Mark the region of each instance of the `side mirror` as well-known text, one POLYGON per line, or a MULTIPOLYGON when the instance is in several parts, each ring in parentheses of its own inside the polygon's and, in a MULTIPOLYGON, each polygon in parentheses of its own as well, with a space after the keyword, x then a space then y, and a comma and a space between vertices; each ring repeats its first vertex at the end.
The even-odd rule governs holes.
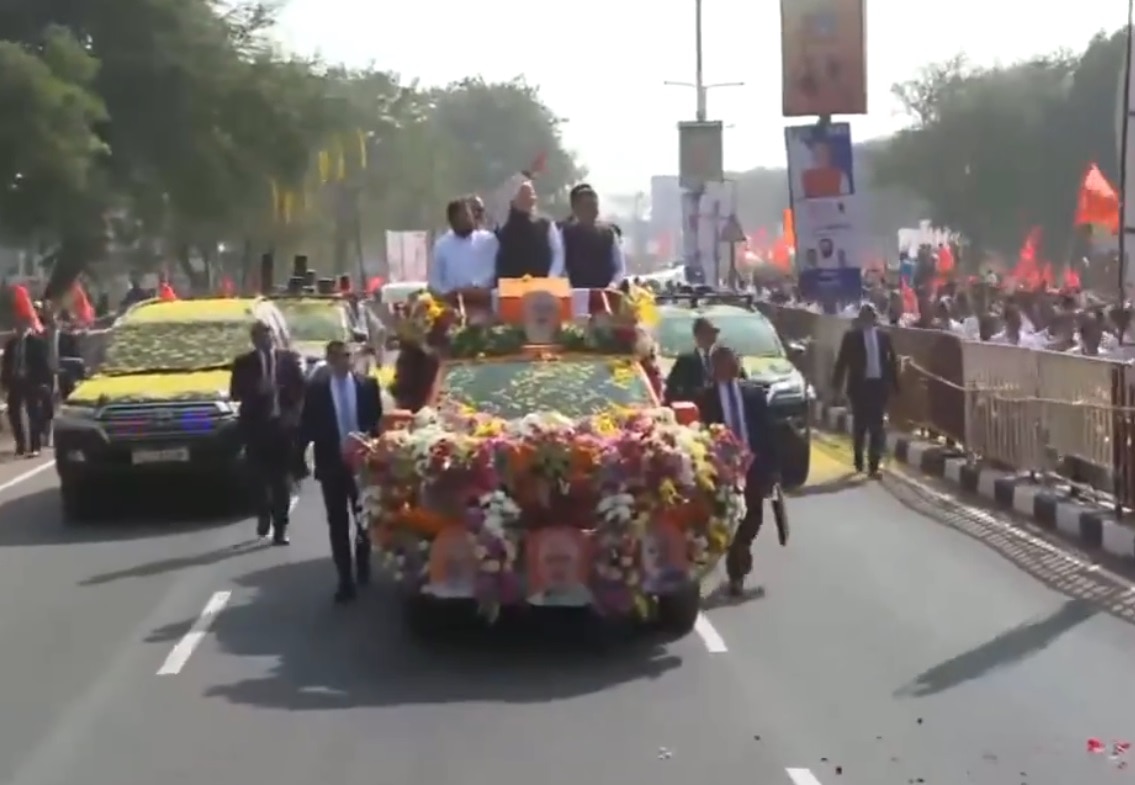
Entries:
POLYGON ((87 378, 87 371, 85 362, 82 358, 76 357, 61 357, 59 360, 60 371, 71 379, 76 381, 87 378))
POLYGON ((794 362, 804 357, 807 352, 807 347, 804 343, 797 341, 792 341, 786 344, 786 352, 789 359, 794 362))

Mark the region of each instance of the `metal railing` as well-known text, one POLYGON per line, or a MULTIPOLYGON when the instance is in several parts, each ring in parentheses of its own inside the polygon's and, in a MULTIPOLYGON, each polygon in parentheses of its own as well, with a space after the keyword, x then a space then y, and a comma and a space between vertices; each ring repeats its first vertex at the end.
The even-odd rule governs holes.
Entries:
MULTIPOLYGON (((1092 489, 1113 495, 1116 509, 1135 507, 1135 367, 1130 363, 1014 346, 964 340, 949 332, 886 326, 900 361, 900 391, 889 401, 888 416, 893 426, 908 431, 924 430, 958 448, 959 454, 1010 471, 1045 477, 1060 477, 1078 489, 1092 489)), ((826 401, 841 393, 831 388, 835 358, 842 336, 851 326, 849 319, 763 303, 760 309, 773 321, 785 340, 800 342, 807 348, 800 362, 801 370, 826 401)))

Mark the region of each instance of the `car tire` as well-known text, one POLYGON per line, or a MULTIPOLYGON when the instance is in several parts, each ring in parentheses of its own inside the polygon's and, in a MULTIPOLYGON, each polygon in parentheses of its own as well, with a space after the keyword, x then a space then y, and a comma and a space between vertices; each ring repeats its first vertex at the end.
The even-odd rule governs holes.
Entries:
POLYGON ((657 600, 657 625, 664 634, 677 638, 687 636, 694 628, 701 609, 700 586, 696 583, 692 582, 673 593, 659 596, 657 600))
POLYGON ((74 524, 87 522, 97 518, 99 498, 92 492, 89 484, 78 479, 60 479, 60 492, 64 524, 74 524))
POLYGON ((783 490, 789 491, 797 490, 806 484, 810 471, 811 443, 809 430, 802 436, 792 432, 786 434, 781 444, 780 466, 781 474, 781 483, 783 490))

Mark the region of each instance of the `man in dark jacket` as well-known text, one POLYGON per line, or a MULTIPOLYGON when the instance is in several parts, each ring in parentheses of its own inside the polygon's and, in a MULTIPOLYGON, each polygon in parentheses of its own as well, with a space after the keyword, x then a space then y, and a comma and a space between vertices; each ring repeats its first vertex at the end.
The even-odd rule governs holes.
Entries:
POLYGON ((605 288, 619 284, 625 276, 626 265, 618 234, 613 226, 597 221, 599 211, 597 194, 590 185, 580 184, 572 188, 570 195, 572 217, 562 228, 566 274, 573 288, 605 288))
POLYGON ((254 350, 235 358, 230 383, 230 398, 240 404, 239 423, 255 487, 258 517, 257 534, 263 538, 272 530, 274 545, 287 545, 290 501, 290 474, 293 469, 297 431, 303 399, 304 375, 299 357, 295 353, 275 347, 271 330, 267 324, 259 322, 250 329, 254 350))
POLYGON ((747 475, 745 491, 746 514, 734 536, 726 557, 729 593, 734 596, 742 595, 744 580, 752 569, 751 547, 763 523, 764 502, 779 482, 779 462, 774 428, 763 389, 742 383, 738 358, 730 348, 717 345, 711 354, 712 382, 702 393, 698 402, 702 423, 725 425, 755 456, 747 475))
POLYGON ((535 215, 537 196, 530 180, 523 180, 511 204, 508 218, 496 232, 499 244, 496 259, 496 279, 531 277, 562 277, 564 273, 564 253, 560 231, 552 221, 535 215))
POLYGON ((329 529, 331 549, 339 581, 335 602, 342 604, 355 600, 357 586, 369 581, 369 542, 360 539, 355 556, 355 576, 352 572, 350 524, 352 512, 358 514, 358 491, 353 475, 344 458, 344 443, 355 434, 378 435, 382 414, 381 396, 375 378, 352 372, 350 352, 344 342, 336 340, 327 343, 326 356, 329 373, 320 375, 309 382, 304 404, 301 427, 301 445, 313 444, 314 474, 321 487, 329 529))
POLYGON ((48 346, 43 336, 33 331, 31 319, 24 319, 13 336, 5 343, 0 372, 0 381, 6 392, 9 421, 16 444, 16 455, 36 457, 39 453, 47 419, 47 408, 54 380, 49 358, 48 346), (23 418, 26 411, 28 429, 25 431, 23 418))
POLYGON ((694 350, 678 356, 666 380, 664 401, 668 404, 678 401, 695 401, 712 378, 712 370, 710 362, 711 351, 718 337, 719 331, 708 318, 699 315, 693 323, 694 350))
POLYGON ((877 327, 877 313, 871 304, 863 304, 854 327, 844 334, 837 356, 832 383, 833 389, 839 389, 846 378, 846 392, 852 410, 853 428, 853 454, 856 471, 863 472, 864 441, 868 442, 868 470, 873 477, 878 474, 880 460, 886 444, 884 420, 889 394, 899 390, 897 360, 889 335, 877 327))

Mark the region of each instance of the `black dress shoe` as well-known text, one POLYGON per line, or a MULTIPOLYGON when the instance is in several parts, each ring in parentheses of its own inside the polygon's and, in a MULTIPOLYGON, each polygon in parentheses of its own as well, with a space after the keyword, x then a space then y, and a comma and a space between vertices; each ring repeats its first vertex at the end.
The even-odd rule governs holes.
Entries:
POLYGON ((347 604, 354 601, 357 597, 357 593, 354 585, 349 584, 345 585, 341 585, 334 595, 334 602, 337 604, 347 604))
POLYGON ((273 537, 273 545, 280 546, 285 546, 290 545, 290 539, 285 532, 276 532, 273 537))
POLYGON ((744 578, 737 578, 735 579, 729 579, 727 586, 727 593, 730 597, 737 598, 743 596, 744 592, 744 578))
POLYGON ((256 532, 257 536, 263 538, 269 535, 271 528, 271 521, 269 517, 260 517, 257 522, 256 532))

